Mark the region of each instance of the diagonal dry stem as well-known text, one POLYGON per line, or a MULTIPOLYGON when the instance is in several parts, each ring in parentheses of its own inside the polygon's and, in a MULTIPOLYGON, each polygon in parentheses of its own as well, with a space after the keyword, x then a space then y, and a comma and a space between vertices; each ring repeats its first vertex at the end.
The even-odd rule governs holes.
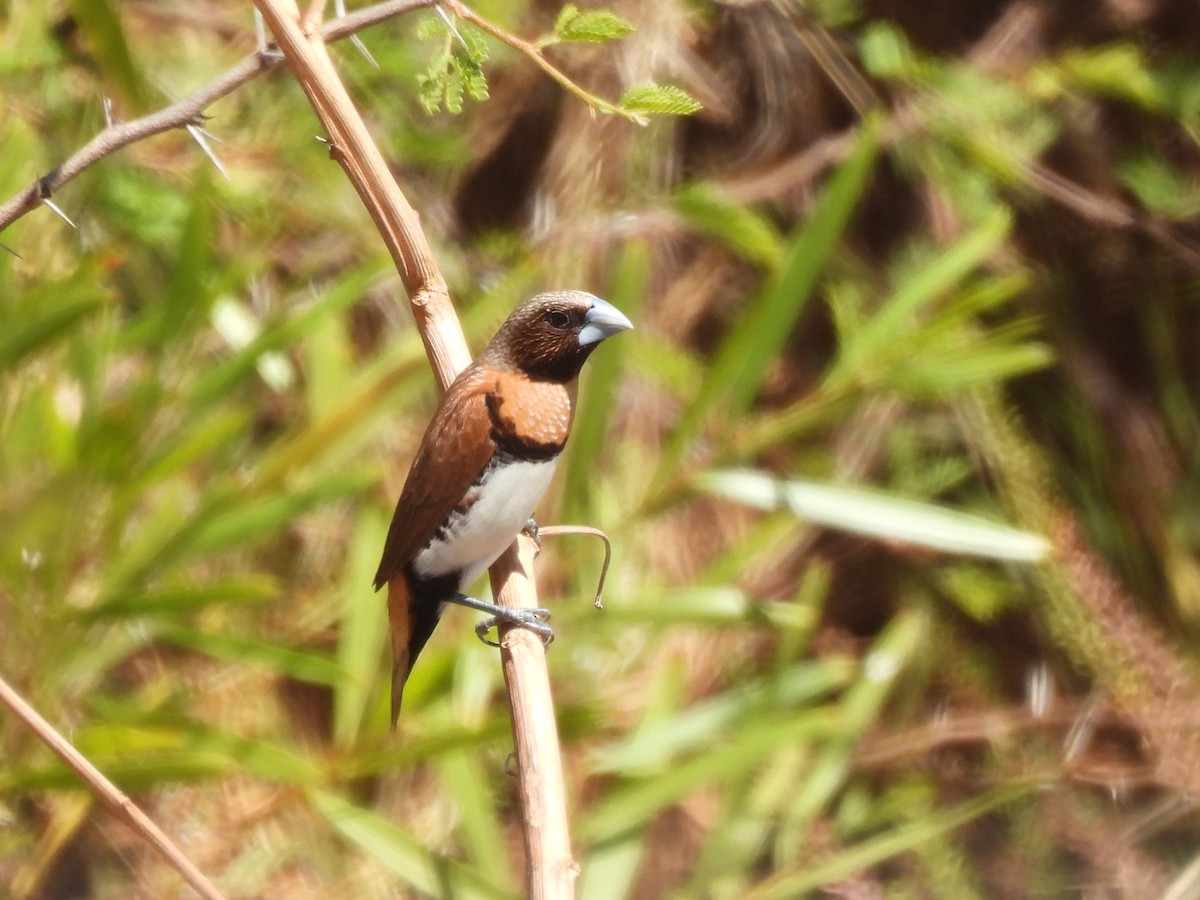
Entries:
POLYGON ((0 676, 0 702, 86 783, 94 795, 102 801, 110 810, 146 839, 200 896, 208 900, 223 900, 224 895, 215 886, 157 825, 8 684, 4 679, 0 676))

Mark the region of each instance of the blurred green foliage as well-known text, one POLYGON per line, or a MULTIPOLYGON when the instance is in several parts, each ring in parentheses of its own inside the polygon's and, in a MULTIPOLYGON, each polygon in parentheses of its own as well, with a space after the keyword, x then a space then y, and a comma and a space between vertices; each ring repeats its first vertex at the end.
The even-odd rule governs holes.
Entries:
MULTIPOLYGON (((511 54, 475 34, 465 58, 436 20, 411 15, 364 34, 378 70, 343 45, 335 58, 424 220, 476 348, 518 300, 565 277, 626 309, 640 330, 604 347, 590 364, 571 444, 543 521, 587 521, 612 535, 616 556, 603 614, 587 605, 599 562, 587 542, 548 545, 539 566, 560 637, 549 657, 570 776, 581 896, 792 897, 851 882, 886 883, 895 896, 1017 896, 1023 885, 1051 895, 1111 874, 1065 835, 1112 833, 1125 826, 1059 750, 1072 715, 1025 709, 1025 644, 1067 685, 1069 713, 1088 687, 1116 698, 1115 741, 1162 740, 1144 706, 1156 698, 1156 645, 1122 643, 1124 620, 1100 621, 1057 523, 1070 505, 1125 584, 1168 599, 1126 613, 1195 630, 1196 614, 1196 378, 1173 341, 1173 309, 1150 301, 1138 314, 1155 354, 1154 424, 1182 448, 1175 513, 1150 553, 1110 489, 1121 472, 1101 411, 1071 386, 1037 392, 1079 350, 1068 312, 1070 268, 1042 270, 1023 253, 1024 222, 1045 198, 1041 159, 1084 105, 1113 101, 1196 142, 1200 73, 1194 59, 1152 55, 1132 38, 1049 53, 1018 75, 997 76, 960 55, 918 49, 897 23, 872 20, 856 3, 822 2, 812 12, 841 28, 863 70, 910 105, 863 121, 798 219, 771 202, 742 202, 715 175, 664 186, 615 151, 608 163, 622 189, 586 205, 587 216, 619 219, 622 207, 671 219, 671 238, 615 230, 604 242, 513 233, 473 240, 454 231, 450 194, 480 156, 472 118, 426 114, 488 97, 477 73, 512 63, 511 54), (740 283, 696 341, 672 326, 697 313, 665 274, 679 235, 720 255, 740 283), (955 225, 947 234, 923 222, 868 250, 862 223, 883 178, 936 188, 955 225), (827 335, 798 377, 797 334, 827 335), (897 541, 885 549, 814 526, 897 541), (960 731, 935 726, 953 708, 967 720, 960 731), (972 548, 921 537, 945 529, 972 548), (1004 895, 1004 866, 1026 872, 1004 895), (1034 568, 1045 538, 1056 556, 1034 568)), ((281 70, 240 90, 210 110, 226 182, 185 134, 169 133, 102 161, 56 197, 79 231, 40 208, 0 235, 19 256, 0 255, 0 671, 171 832, 231 896, 516 896, 515 795, 504 768, 510 740, 496 657, 470 636, 470 616, 452 610, 411 677, 399 735, 387 734, 384 605, 370 584, 395 496, 436 397, 400 288, 370 222, 322 145, 302 93, 281 70)), ((0 199, 21 189, 103 128, 103 95, 127 118, 202 84, 252 47, 249 6, 203 2, 204 23, 179 4, 15 3, 0 5, 0 199)), ((0 878, 19 896, 66 896, 74 882, 96 896, 175 895, 177 880, 120 835, 50 754, 6 716, 0 719, 0 878)), ((1186 780, 1120 758, 1162 815, 1126 841, 1144 871, 1167 883, 1196 858, 1186 780)), ((1180 222, 1196 214, 1195 170, 1150 146, 1123 155, 1112 176, 1149 215, 1180 222)), ((557 21, 562 42, 619 36, 625 22, 575 10, 557 21)), ((599 122, 590 142, 612 133, 652 154, 669 130, 599 122)), ((684 113, 688 104, 659 90, 646 101, 684 113)), ((487 8, 514 29, 524 10, 487 8)))

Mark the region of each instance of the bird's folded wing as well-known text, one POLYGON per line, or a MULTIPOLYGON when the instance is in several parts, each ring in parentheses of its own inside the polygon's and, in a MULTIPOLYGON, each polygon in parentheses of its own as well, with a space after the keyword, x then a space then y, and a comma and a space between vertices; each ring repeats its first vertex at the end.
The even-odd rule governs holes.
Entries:
POLYGON ((418 554, 461 501, 491 459, 496 448, 491 435, 492 427, 485 398, 492 386, 488 377, 480 370, 472 367, 453 383, 425 434, 407 478, 392 520, 375 582, 376 589, 394 578, 418 554))

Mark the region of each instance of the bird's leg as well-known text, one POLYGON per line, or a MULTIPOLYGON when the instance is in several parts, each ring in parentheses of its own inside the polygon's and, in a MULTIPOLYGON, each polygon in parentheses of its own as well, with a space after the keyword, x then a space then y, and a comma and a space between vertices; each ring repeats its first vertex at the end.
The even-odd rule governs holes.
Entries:
POLYGON ((543 608, 513 608, 483 601, 460 593, 450 597, 448 601, 476 610, 489 613, 489 617, 477 623, 475 630, 480 639, 493 646, 500 646, 498 642, 494 642, 487 637, 487 632, 503 623, 528 628, 541 638, 546 647, 555 639, 553 629, 545 623, 551 616, 550 610, 543 608))

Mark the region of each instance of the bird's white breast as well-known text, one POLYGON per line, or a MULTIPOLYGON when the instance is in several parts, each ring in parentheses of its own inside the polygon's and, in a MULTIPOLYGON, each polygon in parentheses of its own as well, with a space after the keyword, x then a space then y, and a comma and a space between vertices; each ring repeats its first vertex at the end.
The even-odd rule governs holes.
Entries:
POLYGON ((470 583, 508 547, 530 518, 553 476, 557 462, 557 458, 543 461, 511 461, 492 467, 479 482, 471 487, 465 499, 466 511, 453 513, 445 527, 437 532, 429 544, 418 553, 413 562, 414 573, 423 578, 431 578, 461 570, 460 590, 470 583))

